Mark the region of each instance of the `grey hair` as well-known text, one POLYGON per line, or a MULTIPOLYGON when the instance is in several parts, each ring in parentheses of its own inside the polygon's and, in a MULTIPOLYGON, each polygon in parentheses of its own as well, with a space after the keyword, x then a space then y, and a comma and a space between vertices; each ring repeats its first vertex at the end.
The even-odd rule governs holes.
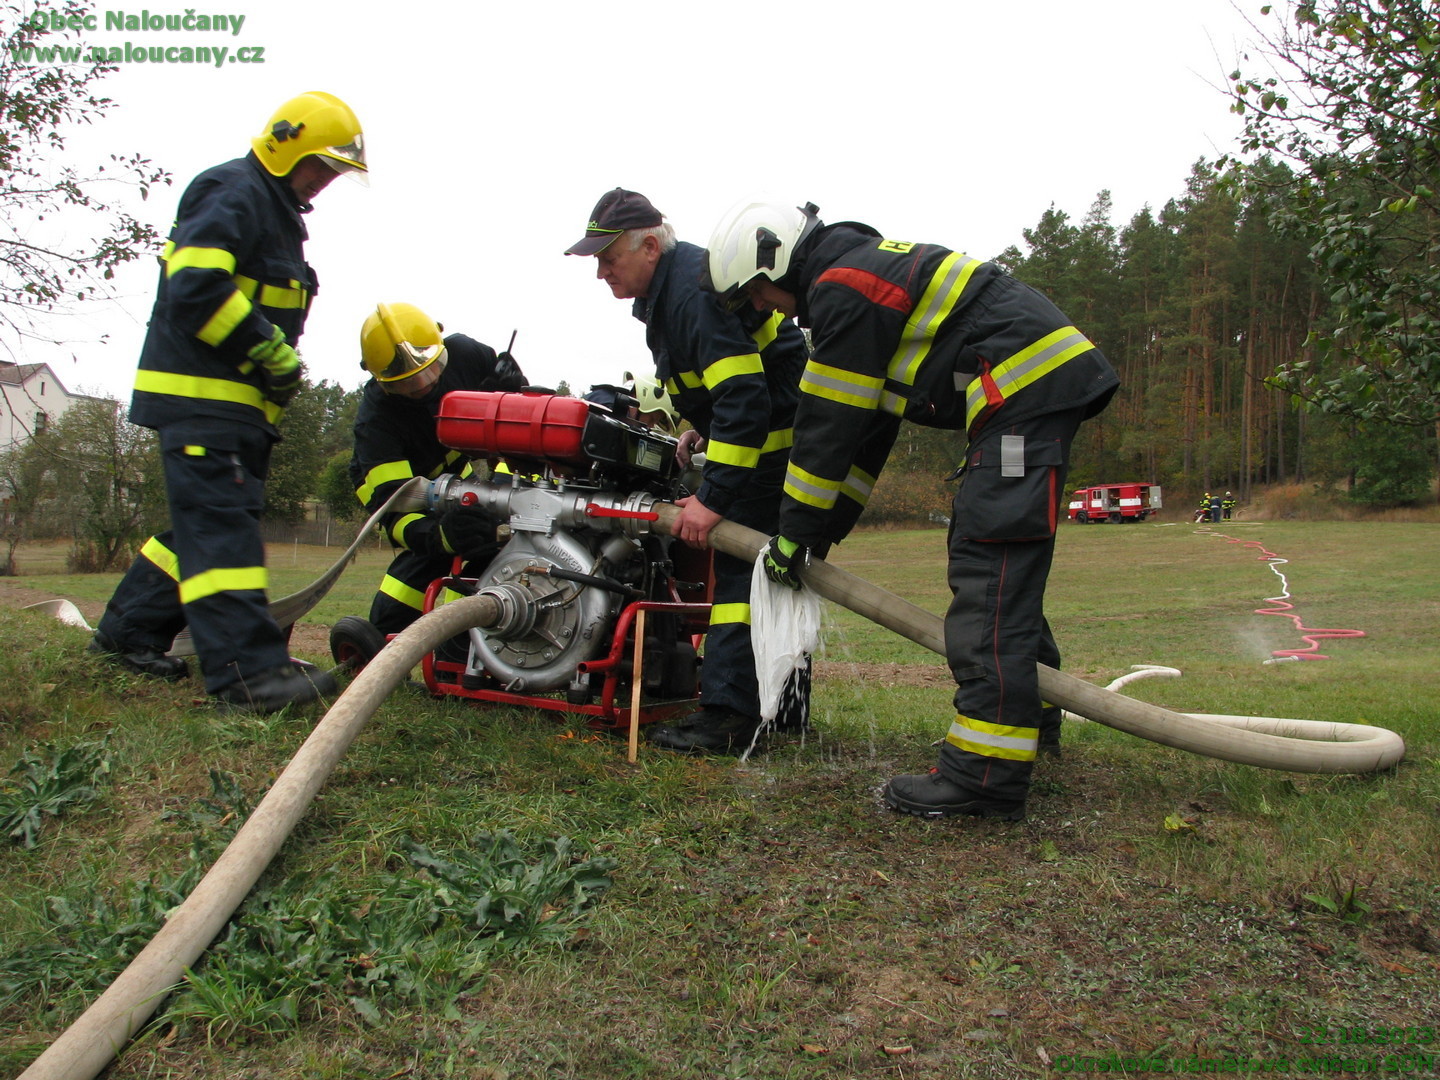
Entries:
POLYGON ((675 247, 677 240, 673 226, 667 221, 662 221, 660 225, 650 227, 630 229, 626 231, 629 241, 629 250, 635 251, 642 245, 646 236, 654 235, 657 239, 662 253, 668 252, 675 247))

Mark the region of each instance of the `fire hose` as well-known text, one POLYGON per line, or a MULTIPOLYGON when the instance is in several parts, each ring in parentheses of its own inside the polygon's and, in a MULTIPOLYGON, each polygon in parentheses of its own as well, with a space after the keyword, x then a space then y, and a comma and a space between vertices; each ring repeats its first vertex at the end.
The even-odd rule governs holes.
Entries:
MULTIPOLYGON (((170 913, 165 925, 96 1001, 21 1074, 18 1080, 92 1080, 144 1024, 223 928, 278 851, 352 742, 391 692, 428 651, 468 628, 492 626, 502 616, 498 599, 483 593, 446 604, 423 616, 377 654, 331 706, 231 842, 187 899, 170 913)), ((1074 713, 1164 745, 1230 761, 1293 771, 1337 773, 1373 771, 1396 763, 1404 754, 1404 743, 1394 732, 1368 726, 1260 717, 1223 717, 1176 713, 1123 696, 1041 665, 1039 686, 1045 698, 1074 713)), ((820 595, 938 653, 944 653, 943 623, 939 617, 818 559, 804 570, 804 581, 820 595)), ((769 537, 730 522, 722 522, 710 532, 711 547, 751 562, 769 537)), ((670 531, 681 510, 671 503, 655 503, 658 530, 670 531)))

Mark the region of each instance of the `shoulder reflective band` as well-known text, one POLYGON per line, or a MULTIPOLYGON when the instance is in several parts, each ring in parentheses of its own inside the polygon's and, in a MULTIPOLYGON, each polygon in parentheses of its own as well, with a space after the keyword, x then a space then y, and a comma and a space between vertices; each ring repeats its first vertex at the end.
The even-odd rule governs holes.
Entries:
POLYGON ((951 252, 941 263, 932 276, 920 300, 907 322, 898 348, 889 365, 889 378, 906 386, 913 386, 919 366, 928 355, 937 330, 953 311, 975 271, 983 263, 960 253, 951 252))

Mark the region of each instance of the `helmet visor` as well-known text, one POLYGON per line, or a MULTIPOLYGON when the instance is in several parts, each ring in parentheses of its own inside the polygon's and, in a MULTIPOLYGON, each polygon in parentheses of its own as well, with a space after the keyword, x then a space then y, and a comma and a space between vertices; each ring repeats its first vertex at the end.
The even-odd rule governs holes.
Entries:
POLYGON ((317 152, 317 156, 338 173, 349 176, 363 185, 368 186, 368 168, 365 157, 362 133, 357 133, 353 141, 342 146, 328 146, 317 152))
POLYGON ((719 294, 718 299, 727 312, 737 313, 751 304, 751 284, 760 278, 758 276, 730 287, 719 294))
POLYGON ((385 370, 375 377, 382 383, 404 380, 438 363, 437 372, 443 369, 447 357, 445 345, 441 344, 418 348, 410 343, 402 341, 396 346, 393 360, 385 370))

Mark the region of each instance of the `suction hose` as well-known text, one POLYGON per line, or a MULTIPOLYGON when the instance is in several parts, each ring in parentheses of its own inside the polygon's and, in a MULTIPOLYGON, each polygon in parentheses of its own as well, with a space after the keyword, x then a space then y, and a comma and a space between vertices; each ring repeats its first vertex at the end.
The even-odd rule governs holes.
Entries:
POLYGON ((220 931, 270 863, 344 753, 386 697, 424 656, 444 641, 472 627, 492 625, 500 615, 498 601, 484 594, 447 603, 414 623, 370 661, 331 706, 249 818, 187 899, 170 913, 164 926, 102 995, 21 1074, 19 1080, 92 1080, 147 1020, 220 931))
MULTIPOLYGON (((1201 755, 1270 769, 1319 773, 1360 773, 1387 768, 1402 759, 1405 747, 1399 735, 1386 729, 1362 725, 1264 717, 1220 716, 1178 713, 1121 695, 1044 665, 1037 665, 1042 697, 1071 712, 1147 740, 1201 755)), ((803 581, 818 594, 937 653, 946 653, 942 618, 821 560, 814 560, 804 569, 803 581)), ((730 522, 721 522, 710 532, 710 547, 752 562, 770 537, 730 522)), ((669 531, 680 514, 672 504, 656 504, 661 529, 669 531)))

